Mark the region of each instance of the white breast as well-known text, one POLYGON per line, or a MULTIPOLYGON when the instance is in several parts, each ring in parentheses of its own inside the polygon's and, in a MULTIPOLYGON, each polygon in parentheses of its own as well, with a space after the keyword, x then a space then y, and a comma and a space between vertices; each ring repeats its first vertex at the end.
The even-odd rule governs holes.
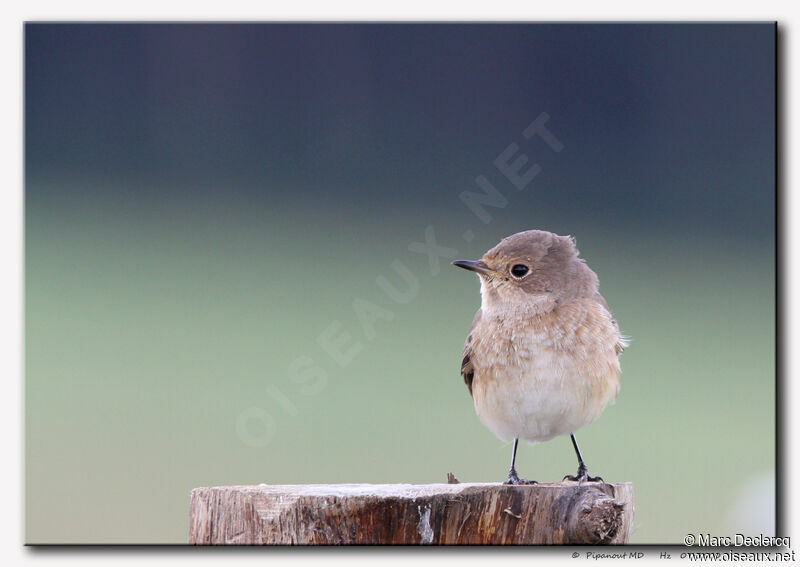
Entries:
POLYGON ((619 364, 615 346, 617 332, 611 325, 608 313, 592 313, 579 306, 569 317, 560 317, 561 325, 533 325, 522 322, 505 321, 504 325, 483 325, 473 330, 474 341, 472 359, 474 367, 473 392, 475 408, 480 420, 499 437, 507 441, 517 437, 532 443, 546 441, 555 437, 572 433, 597 419, 608 404, 614 400, 619 388, 619 364))

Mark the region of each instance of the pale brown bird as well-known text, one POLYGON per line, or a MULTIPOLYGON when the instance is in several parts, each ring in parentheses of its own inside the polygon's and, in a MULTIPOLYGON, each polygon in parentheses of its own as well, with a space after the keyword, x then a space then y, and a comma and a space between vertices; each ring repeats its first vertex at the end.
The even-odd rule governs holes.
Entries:
POLYGON ((514 440, 508 484, 531 483, 517 475, 515 462, 519 438, 534 444, 562 435, 570 435, 578 460, 578 473, 563 478, 578 481, 603 480, 598 477, 590 477, 575 438, 576 431, 597 419, 609 403, 616 399, 620 385, 620 355, 628 344, 598 289, 598 278, 579 256, 573 238, 538 230, 530 230, 507 237, 477 261, 455 260, 454 265, 477 273, 480 279, 481 305, 475 316, 464 348, 461 373, 473 399, 476 412, 482 423, 504 441, 514 440))

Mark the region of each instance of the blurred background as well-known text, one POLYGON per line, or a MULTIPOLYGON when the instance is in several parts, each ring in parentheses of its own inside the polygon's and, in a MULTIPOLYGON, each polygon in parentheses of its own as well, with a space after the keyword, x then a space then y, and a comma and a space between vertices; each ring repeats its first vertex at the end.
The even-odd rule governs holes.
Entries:
MULTIPOLYGON (((591 472, 610 480, 636 483, 635 543, 680 543, 685 533, 774 533, 775 445, 775 29, 773 25, 322 25, 184 25, 28 24, 25 29, 26 535, 27 543, 185 543, 190 490, 196 486, 267 483, 443 483, 451 470, 462 481, 504 481, 511 451, 479 423, 459 373, 462 345, 479 300, 477 278, 418 251, 426 230, 453 255, 475 259, 504 236, 533 227, 575 236, 631 346, 622 356, 622 389, 617 403, 577 436, 591 472), (493 164, 512 142, 542 171, 522 192, 516 189, 493 164), (458 197, 464 191, 477 192, 476 176, 484 175, 508 201, 483 224, 458 197), (521 132, 543 112, 564 150, 556 153, 537 136, 527 141, 521 132), (353 304, 380 307, 378 321, 364 327, 353 304), (332 356, 325 337, 341 340, 347 356, 332 356), (401 302, 385 291, 387 282, 406 293, 401 302)), ((552 482, 577 469, 570 441, 564 438, 520 450, 517 469, 526 477, 552 482)))

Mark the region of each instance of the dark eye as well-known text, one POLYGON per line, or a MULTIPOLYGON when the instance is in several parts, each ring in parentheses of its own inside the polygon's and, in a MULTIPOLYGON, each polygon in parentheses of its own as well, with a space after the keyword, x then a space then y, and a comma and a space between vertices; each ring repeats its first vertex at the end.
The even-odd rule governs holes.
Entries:
POLYGON ((522 278, 529 272, 529 268, 522 264, 515 264, 511 269, 511 273, 514 277, 518 278, 522 278))

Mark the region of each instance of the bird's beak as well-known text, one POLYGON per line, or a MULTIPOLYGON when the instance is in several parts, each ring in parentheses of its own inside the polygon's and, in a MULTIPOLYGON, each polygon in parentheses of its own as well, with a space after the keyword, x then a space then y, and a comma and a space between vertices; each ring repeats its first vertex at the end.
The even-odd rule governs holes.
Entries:
POLYGON ((493 275, 495 273, 482 261, 457 260, 452 262, 452 265, 475 272, 479 274, 483 274, 489 276, 493 275))

